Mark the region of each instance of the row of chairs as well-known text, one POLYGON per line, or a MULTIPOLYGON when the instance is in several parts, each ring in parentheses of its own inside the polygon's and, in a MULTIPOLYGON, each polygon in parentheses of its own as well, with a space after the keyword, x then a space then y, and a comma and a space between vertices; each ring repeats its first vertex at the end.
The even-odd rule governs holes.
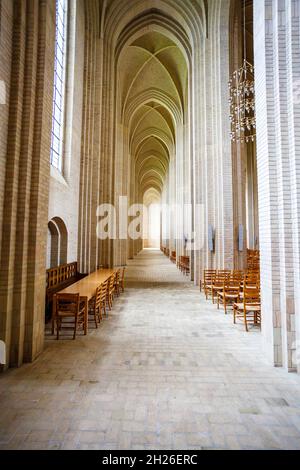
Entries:
POLYGON ((93 317, 95 323, 95 327, 98 328, 98 324, 103 320, 103 314, 107 317, 107 309, 112 310, 113 303, 115 296, 119 297, 120 293, 124 292, 125 272, 125 268, 117 270, 114 274, 97 288, 95 297, 90 301, 89 306, 89 315, 93 317))
POLYGON ((260 278, 259 271, 255 270, 245 272, 237 270, 232 271, 228 270, 205 270, 203 277, 203 289, 207 300, 210 296, 213 303, 217 303, 218 310, 222 304, 226 315, 228 312, 228 308, 232 306, 233 312, 233 317, 234 323, 239 320, 243 321, 246 331, 248 331, 248 324, 252 324, 260 327, 261 323, 260 283, 260 278))
POLYGON ((171 263, 172 261, 175 265, 176 264, 177 254, 176 256, 176 251, 171 251, 171 255, 170 257, 171 263))
POLYGON ((170 251, 169 249, 165 247, 161 247, 161 250, 165 256, 169 257, 170 255, 170 251))
POLYGON ((177 261, 177 266, 180 270, 182 272, 187 275, 190 273, 190 257, 186 256, 180 256, 178 262, 177 261))
POLYGON ((165 247, 161 247, 161 251, 165 254, 165 256, 169 257, 172 262, 177 265, 178 269, 182 272, 187 275, 190 273, 190 257, 186 256, 179 256, 178 260, 176 251, 171 251, 171 257, 170 255, 170 251, 169 249, 165 247))
MULTIPOLYGON (((52 321, 52 333, 54 334, 55 323, 56 325, 57 339, 59 339, 60 332, 62 328, 73 330, 73 338, 75 341, 77 332, 81 328, 85 331, 86 307, 85 302, 80 298, 80 293, 74 294, 60 294, 56 294, 55 317, 52 321)), ((88 308, 88 318, 92 317, 96 328, 103 318, 103 314, 107 317, 107 309, 111 310, 115 296, 119 296, 125 289, 125 268, 115 270, 115 273, 107 279, 107 280, 97 287, 95 296, 89 301, 88 308)))

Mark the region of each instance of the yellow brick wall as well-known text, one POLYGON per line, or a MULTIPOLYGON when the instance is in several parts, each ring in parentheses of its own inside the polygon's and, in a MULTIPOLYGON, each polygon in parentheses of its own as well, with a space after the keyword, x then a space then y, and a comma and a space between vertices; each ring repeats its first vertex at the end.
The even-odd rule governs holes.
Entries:
POLYGON ((49 182, 50 167, 49 162, 52 106, 55 26, 55 0, 16 0, 4 2, 1 15, 6 14, 5 26, 7 25, 6 38, 9 58, 9 49, 13 43, 11 62, 7 60, 7 67, 11 67, 9 102, 6 107, 7 118, 7 141, 3 164, 5 171, 4 189, 0 194, 0 203, 3 208, 3 225, 1 245, 0 286, 0 338, 6 342, 9 365, 18 367, 22 362, 34 360, 42 350, 44 334, 45 259, 46 247, 49 182), (10 37, 9 24, 12 24, 12 44, 10 37))

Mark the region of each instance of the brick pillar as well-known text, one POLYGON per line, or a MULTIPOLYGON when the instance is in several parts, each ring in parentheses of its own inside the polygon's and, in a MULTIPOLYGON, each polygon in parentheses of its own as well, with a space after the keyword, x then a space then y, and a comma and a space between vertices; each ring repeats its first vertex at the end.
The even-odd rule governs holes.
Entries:
POLYGON ((296 136, 299 131, 299 113, 292 95, 293 77, 299 76, 300 66, 299 61, 299 0, 254 0, 254 51, 256 75, 257 150, 260 236, 263 333, 268 356, 276 366, 283 366, 289 370, 295 370, 297 366, 296 353, 296 321, 295 299, 298 295, 296 287, 298 280, 296 270, 299 271, 299 242, 298 238, 299 228, 299 206, 297 200, 297 191, 300 180, 296 161, 300 159, 296 136), (298 59, 291 61, 292 55, 298 59))
POLYGON ((10 366, 19 366, 22 362, 34 360, 43 348, 45 315, 45 282, 49 172, 50 140, 51 131, 54 57, 55 17, 55 0, 13 0, 13 15, 12 60, 5 179, 5 189, 2 195, 3 211, 3 226, 1 252, 0 312, 2 317, 0 336, 6 343, 10 366))

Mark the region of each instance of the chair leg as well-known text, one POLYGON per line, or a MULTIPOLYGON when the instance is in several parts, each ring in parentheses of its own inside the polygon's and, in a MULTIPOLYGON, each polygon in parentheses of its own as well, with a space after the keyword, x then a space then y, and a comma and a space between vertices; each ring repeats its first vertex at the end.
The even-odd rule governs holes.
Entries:
POLYGON ((60 325, 60 321, 58 317, 57 317, 56 321, 57 335, 57 340, 59 340, 59 335, 60 325))
POLYGON ((245 311, 244 313, 244 317, 245 329, 247 333, 248 331, 247 316, 245 311))

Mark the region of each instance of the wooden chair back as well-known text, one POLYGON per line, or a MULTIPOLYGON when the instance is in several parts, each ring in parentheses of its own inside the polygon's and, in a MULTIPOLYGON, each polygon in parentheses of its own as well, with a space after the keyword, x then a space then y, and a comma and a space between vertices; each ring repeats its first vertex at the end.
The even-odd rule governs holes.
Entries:
POLYGON ((224 289, 228 290, 229 291, 230 289, 235 290, 237 289, 239 292, 240 288, 240 278, 234 278, 230 276, 224 280, 224 289))
POLYGON ((243 283, 243 287, 259 287, 260 282, 260 278, 258 274, 254 273, 250 274, 248 274, 244 276, 243 283))
POLYGON ((95 300, 95 308, 97 309, 101 307, 102 293, 103 289, 102 284, 101 285, 97 287, 96 291, 95 300))
POLYGON ((216 275, 216 270, 204 270, 203 276, 204 284, 205 285, 209 283, 214 280, 214 279, 216 275))
POLYGON ((77 294, 56 294, 56 316, 64 315, 67 316, 67 313, 68 314, 75 317, 78 315, 79 309, 80 296, 79 293, 77 294))
POLYGON ((217 276, 221 277, 224 276, 222 277, 227 277, 231 275, 231 270, 217 270, 217 276))
POLYGON ((232 271, 218 270, 216 273, 214 281, 214 285, 217 286, 225 285, 223 284, 230 278, 231 272, 232 271))
POLYGON ((244 307, 246 307, 248 305, 260 305, 260 290, 257 288, 250 288, 245 286, 243 290, 243 297, 244 307))
POLYGON ((114 291, 115 281, 116 274, 114 272, 114 274, 110 276, 109 281, 109 293, 112 293, 114 291))
POLYGON ((121 285, 122 292, 124 292, 125 288, 125 273, 126 267, 123 267, 122 271, 121 272, 120 287, 121 285))
POLYGON ((108 280, 107 280, 101 284, 100 289, 100 303, 105 304, 106 302, 107 293, 108 289, 108 280))
MULTIPOLYGON (((62 294, 57 293, 55 299, 55 316, 57 331, 57 341, 59 337, 60 330, 63 324, 63 319, 68 318, 74 318, 74 326, 67 327, 73 329, 73 338, 75 341, 77 329, 81 325, 83 328, 86 335, 86 327, 87 323, 85 317, 85 304, 80 301, 80 294, 62 294)), ((54 331, 54 321, 53 323, 53 333, 54 331)))

